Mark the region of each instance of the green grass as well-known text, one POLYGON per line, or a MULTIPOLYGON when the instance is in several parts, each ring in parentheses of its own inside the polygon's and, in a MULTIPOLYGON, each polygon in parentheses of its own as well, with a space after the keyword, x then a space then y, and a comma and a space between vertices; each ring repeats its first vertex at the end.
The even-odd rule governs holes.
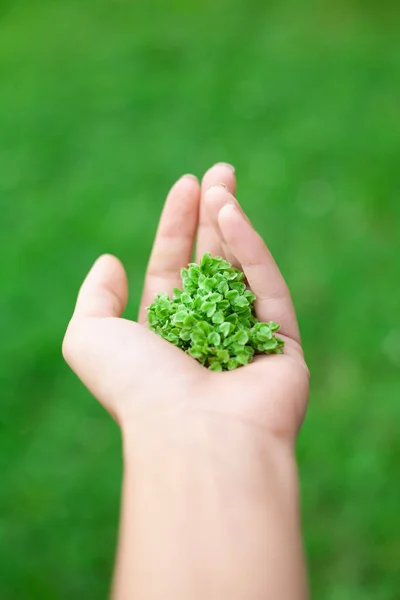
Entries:
POLYGON ((400 415, 400 197, 399 141, 400 70, 398 9, 390 2, 275 2, 269 5, 261 0, 146 3, 98 0, 0 1, 0 240, 2 253, 0 293, 0 467, 0 597, 5 600, 90 598, 107 598, 116 541, 121 473, 119 430, 64 365, 59 349, 79 284, 94 259, 102 252, 113 252, 125 262, 130 278, 129 316, 135 317, 145 265, 167 187, 183 172, 201 173, 215 160, 235 163, 239 180, 239 198, 274 252, 293 291, 313 379, 310 409, 299 443, 304 528, 314 597, 320 600, 396 600, 399 591, 400 522, 398 516, 400 439, 398 434, 400 415))

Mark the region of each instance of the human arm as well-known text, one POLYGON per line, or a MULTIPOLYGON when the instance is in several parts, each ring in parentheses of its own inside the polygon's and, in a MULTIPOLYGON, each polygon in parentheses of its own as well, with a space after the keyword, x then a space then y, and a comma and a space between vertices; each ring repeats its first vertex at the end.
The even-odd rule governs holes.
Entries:
POLYGON ((126 275, 120 263, 110 256, 98 260, 81 289, 75 313, 65 338, 64 355, 75 371, 121 425, 124 442, 124 485, 119 547, 113 595, 115 600, 226 598, 266 598, 303 600, 306 596, 305 572, 301 547, 294 442, 304 414, 308 391, 308 375, 301 349, 296 320, 287 287, 265 245, 244 216, 232 195, 235 176, 224 167, 215 167, 205 176, 202 197, 196 180, 186 177, 174 186, 164 210, 149 267, 139 324, 120 319, 127 299, 126 275), (284 356, 258 357, 252 364, 231 373, 210 373, 182 352, 146 329, 144 308, 156 293, 170 290, 179 283, 179 269, 190 261, 199 210, 198 253, 209 250, 214 254, 224 254, 244 268, 249 284, 258 297, 256 308, 260 320, 274 319, 282 324, 286 345, 284 356), (206 191, 211 184, 224 182, 228 189, 218 186, 206 191))

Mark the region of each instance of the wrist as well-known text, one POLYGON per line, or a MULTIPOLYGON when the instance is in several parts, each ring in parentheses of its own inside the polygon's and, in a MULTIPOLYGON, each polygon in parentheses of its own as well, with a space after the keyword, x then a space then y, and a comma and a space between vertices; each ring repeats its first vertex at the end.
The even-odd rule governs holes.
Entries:
MULTIPOLYGON (((137 427, 124 430, 124 450, 125 462, 124 493, 125 537, 119 542, 122 556, 131 539, 136 560, 135 597, 149 596, 149 585, 154 598, 165 597, 166 588, 174 598, 248 598, 306 598, 306 591, 300 534, 297 494, 297 478, 293 450, 287 442, 269 436, 265 431, 231 417, 198 413, 182 418, 153 418, 137 427)), ((120 562, 121 572, 129 573, 129 566, 120 562)))
MULTIPOLYGON (((222 478, 226 484, 230 483, 237 492, 257 493, 266 485, 273 484, 292 505, 297 506, 297 472, 293 444, 288 440, 271 435, 266 430, 225 414, 194 411, 177 415, 175 411, 158 412, 154 414, 148 414, 136 424, 123 428, 123 441, 125 469, 131 471, 135 481, 161 471, 179 470, 182 478, 195 480, 197 467, 209 471, 215 479, 222 478)), ((157 486, 161 481, 153 478, 157 486)))

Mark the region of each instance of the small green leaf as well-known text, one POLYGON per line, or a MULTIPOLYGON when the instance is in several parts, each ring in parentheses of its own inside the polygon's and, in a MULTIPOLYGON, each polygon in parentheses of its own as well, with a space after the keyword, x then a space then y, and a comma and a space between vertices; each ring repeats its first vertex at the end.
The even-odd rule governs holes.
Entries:
POLYGON ((178 288, 174 288, 173 291, 173 299, 178 301, 183 291, 178 288))
POLYGON ((191 334, 191 339, 193 343, 193 344, 197 344, 204 343, 206 339, 206 337, 204 333, 199 331, 193 331, 191 334))
POLYGON ((216 305, 206 300, 207 301, 203 302, 200 308, 202 312, 207 313, 210 308, 216 305))
POLYGON ((193 314, 188 314, 185 318, 183 322, 183 325, 186 329, 186 327, 190 327, 194 326, 197 322, 197 320, 193 314))
POLYGON ((226 299, 230 301, 232 304, 239 296, 239 292, 236 290, 231 290, 225 294, 226 298, 226 299))
POLYGON ((268 325, 266 324, 261 324, 256 334, 258 340, 266 342, 267 341, 272 339, 273 335, 272 331, 268 325))
POLYGON ((230 351, 233 353, 237 354, 243 351, 243 345, 237 342, 235 342, 231 337, 231 342, 229 345, 230 351))
POLYGON ((217 303, 221 301, 222 301, 223 298, 222 298, 221 294, 217 293, 213 293, 208 297, 208 301, 212 302, 213 303, 217 303))
POLYGON ((195 310, 199 309, 203 302, 203 300, 201 296, 198 296, 194 301, 192 305, 193 309, 194 310, 195 310))
POLYGON ((169 314, 169 312, 168 308, 164 308, 160 306, 156 306, 155 313, 158 319, 161 320, 168 318, 169 314))
POLYGON ((148 315, 148 319, 149 325, 154 326, 158 323, 158 319, 154 312, 149 312, 148 315))
POLYGON ((243 350, 246 353, 248 357, 248 362, 251 362, 255 353, 255 351, 253 347, 249 346, 245 346, 243 350))
POLYGON ((200 290, 201 289, 205 289, 205 283, 207 279, 207 278, 205 275, 201 273, 199 276, 197 284, 200 290))
POLYGON ((236 358, 232 358, 228 361, 227 365, 227 369, 230 370, 235 370, 239 365, 239 363, 236 358))
POLYGON ((218 301, 217 306, 218 310, 223 310, 223 311, 227 309, 230 305, 229 300, 223 300, 219 302, 218 301))
POLYGON ((230 333, 232 324, 228 322, 224 322, 219 326, 219 330, 222 335, 224 335, 224 337, 227 337, 229 334, 230 333))
POLYGON ((179 336, 183 341, 189 341, 191 338, 191 333, 189 329, 182 329, 179 336))
POLYGON ((222 366, 218 361, 214 361, 210 364, 209 368, 211 371, 218 372, 222 372, 222 366))
POLYGON ((186 292, 183 292, 181 295, 180 300, 185 304, 190 304, 192 301, 191 295, 186 292))
POLYGON ((212 304, 207 310, 207 317, 211 318, 215 313, 216 311, 216 304, 212 304))
POLYGON ((248 334, 244 331, 238 331, 234 336, 233 340, 243 346, 248 343, 249 338, 248 334))
POLYGON ((236 280, 237 278, 238 270, 233 268, 229 268, 231 269, 226 269, 224 273, 227 280, 236 280))
POLYGON ((211 266, 212 262, 211 254, 209 253, 205 253, 207 254, 204 254, 200 262, 200 268, 204 273, 204 270, 211 266))
POLYGON ((266 351, 275 350, 273 349, 277 348, 277 342, 275 338, 272 339, 268 341, 263 344, 263 349, 266 351))
POLYGON ((220 324, 224 322, 224 316, 222 311, 217 311, 219 312, 215 312, 215 313, 212 317, 212 322, 215 324, 220 324))
POLYGON ((243 294, 247 299, 250 302, 248 303, 253 303, 256 299, 256 297, 254 293, 250 290, 245 290, 244 294, 243 294))
POLYGON ((190 279, 186 279, 183 284, 184 291, 190 294, 192 294, 196 293, 196 284, 192 281, 190 279))
POLYGON ((218 292, 224 295, 229 291, 229 286, 227 282, 227 281, 224 280, 219 283, 217 288, 218 292))
POLYGON ((247 313, 244 314, 239 316, 238 321, 242 327, 247 328, 245 329, 250 329, 250 321, 248 317, 247 318, 247 313))
POLYGON ((207 278, 204 283, 204 289, 205 289, 210 292, 217 288, 217 282, 215 278, 207 278))
POLYGON ((181 312, 177 312, 173 317, 173 320, 175 324, 181 323, 183 324, 187 316, 187 312, 183 311, 179 311, 181 312))
POLYGON ((248 307, 249 304, 247 299, 243 296, 239 296, 234 299, 233 304, 237 307, 241 308, 248 307))
POLYGON ((279 325, 276 323, 271 321, 271 322, 268 323, 268 325, 273 332, 276 332, 280 330, 280 325, 279 325))
POLYGON ((219 263, 219 268, 222 272, 226 270, 231 268, 231 264, 225 260, 223 258, 219 263))
POLYGON ((206 334, 210 333, 213 329, 213 328, 208 322, 203 320, 204 321, 200 321, 196 326, 196 330, 204 332, 206 334))
POLYGON ((212 332, 208 335, 207 339, 210 344, 214 346, 219 346, 221 342, 221 338, 219 334, 216 332, 212 332))
POLYGON ((238 352, 236 358, 237 362, 242 365, 245 365, 249 363, 249 357, 247 353, 245 352, 238 352))
POLYGON ((191 280, 198 281, 200 274, 200 270, 198 266, 192 263, 192 264, 189 265, 188 273, 191 280))
POLYGON ((232 290, 236 290, 237 291, 241 294, 245 291, 246 287, 244 283, 235 281, 230 283, 229 286, 232 290))
POLYGON ((226 318, 225 316, 225 321, 228 322, 233 323, 231 324, 235 325, 239 322, 238 315, 234 313, 230 315, 229 314, 226 318))
POLYGON ((191 348, 188 350, 188 354, 194 358, 197 359, 199 359, 203 357, 203 352, 200 350, 196 348, 191 348))
POLYGON ((177 336, 171 332, 170 332, 166 335, 165 339, 166 339, 172 343, 176 344, 179 340, 178 336, 177 336))
POLYGON ((216 352, 216 356, 219 362, 223 363, 227 363, 229 361, 230 357, 230 356, 229 352, 225 349, 218 349, 216 352))

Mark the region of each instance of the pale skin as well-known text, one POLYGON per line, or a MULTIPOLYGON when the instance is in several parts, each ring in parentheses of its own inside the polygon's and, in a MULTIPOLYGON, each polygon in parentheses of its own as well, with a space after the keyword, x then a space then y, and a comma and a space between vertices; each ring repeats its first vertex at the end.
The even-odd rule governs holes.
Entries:
POLYGON ((201 185, 194 176, 185 175, 171 188, 162 214, 149 263, 138 322, 122 319, 128 296, 127 275, 117 258, 105 254, 96 261, 82 286, 63 344, 64 358, 87 387, 121 426, 124 450, 124 480, 118 552, 112 594, 113 600, 306 600, 307 588, 299 518, 296 465, 293 447, 307 407, 309 374, 304 360, 296 317, 289 291, 270 252, 241 209, 235 197, 235 175, 232 167, 217 163, 204 175, 201 185), (191 261, 195 244, 197 260, 206 252, 225 257, 244 270, 249 286, 257 296, 256 311, 259 320, 279 322, 286 349, 284 355, 258 356, 253 363, 232 372, 213 373, 146 327, 146 308, 157 294, 180 286, 180 269, 191 261))

